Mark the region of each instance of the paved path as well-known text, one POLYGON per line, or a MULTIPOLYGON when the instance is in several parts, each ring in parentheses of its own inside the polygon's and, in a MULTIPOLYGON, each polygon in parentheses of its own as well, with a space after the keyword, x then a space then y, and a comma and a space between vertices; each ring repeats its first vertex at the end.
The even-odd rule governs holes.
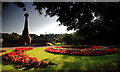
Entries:
MULTIPOLYGON (((0 47, 0 49, 14 49, 18 47, 0 47)), ((55 47, 55 46, 39 46, 39 47, 33 47, 33 48, 43 48, 46 47, 47 48, 47 47, 55 47)), ((32 46, 31 46, 32 47, 32 46)))

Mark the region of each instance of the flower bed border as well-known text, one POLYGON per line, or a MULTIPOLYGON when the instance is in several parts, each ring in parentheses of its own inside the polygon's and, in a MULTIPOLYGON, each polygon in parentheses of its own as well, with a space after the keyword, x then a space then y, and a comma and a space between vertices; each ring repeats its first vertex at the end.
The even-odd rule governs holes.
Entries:
POLYGON ((51 49, 58 50, 70 50, 83 51, 99 51, 107 49, 107 47, 103 47, 95 49, 91 48, 82 49, 76 48, 58 48, 54 47, 51 49))
POLYGON ((114 48, 105 47, 101 47, 101 48, 98 46, 97 45, 94 49, 94 47, 90 48, 86 48, 85 50, 83 49, 69 48, 62 48, 62 46, 57 46, 59 47, 54 47, 46 48, 45 51, 53 53, 60 54, 73 55, 87 56, 93 56, 106 55, 117 53, 119 52, 119 50, 114 48), (97 49, 97 47, 98 47, 98 48, 97 49))

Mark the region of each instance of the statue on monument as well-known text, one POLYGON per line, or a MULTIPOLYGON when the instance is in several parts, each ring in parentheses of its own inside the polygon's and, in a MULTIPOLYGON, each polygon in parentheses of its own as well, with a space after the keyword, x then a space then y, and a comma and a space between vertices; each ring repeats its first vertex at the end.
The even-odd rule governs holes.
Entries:
POLYGON ((28 27, 28 18, 29 14, 27 13, 25 13, 24 16, 25 16, 25 20, 24 29, 22 33, 22 35, 19 40, 19 45, 27 45, 31 44, 31 38, 29 34, 28 27))

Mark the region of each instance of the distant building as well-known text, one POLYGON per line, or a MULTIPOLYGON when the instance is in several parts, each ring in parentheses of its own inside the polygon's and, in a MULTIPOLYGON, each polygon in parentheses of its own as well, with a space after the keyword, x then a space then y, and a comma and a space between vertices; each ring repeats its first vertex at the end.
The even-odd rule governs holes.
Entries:
POLYGON ((0 39, 0 48, 2 45, 3 39, 0 39))
POLYGON ((47 40, 48 42, 47 38, 46 38, 43 36, 39 36, 35 34, 30 34, 30 36, 32 39, 31 44, 35 45, 39 45, 43 46, 47 45, 47 40))
POLYGON ((0 39, 0 43, 4 42, 3 41, 3 39, 0 39))
POLYGON ((34 34, 30 34, 31 39, 32 38, 37 36, 39 35, 34 34))

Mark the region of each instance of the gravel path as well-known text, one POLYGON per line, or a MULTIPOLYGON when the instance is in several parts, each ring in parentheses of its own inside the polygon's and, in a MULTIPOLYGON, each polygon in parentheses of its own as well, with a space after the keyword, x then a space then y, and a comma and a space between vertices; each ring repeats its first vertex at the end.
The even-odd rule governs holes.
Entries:
MULTIPOLYGON (((0 47, 0 51, 1 49, 14 49, 18 47, 0 47)), ((38 47, 33 47, 33 48, 43 48, 46 47, 47 48, 47 47, 55 47, 55 46, 38 46, 38 47)), ((32 46, 31 46, 32 47, 32 46)))

